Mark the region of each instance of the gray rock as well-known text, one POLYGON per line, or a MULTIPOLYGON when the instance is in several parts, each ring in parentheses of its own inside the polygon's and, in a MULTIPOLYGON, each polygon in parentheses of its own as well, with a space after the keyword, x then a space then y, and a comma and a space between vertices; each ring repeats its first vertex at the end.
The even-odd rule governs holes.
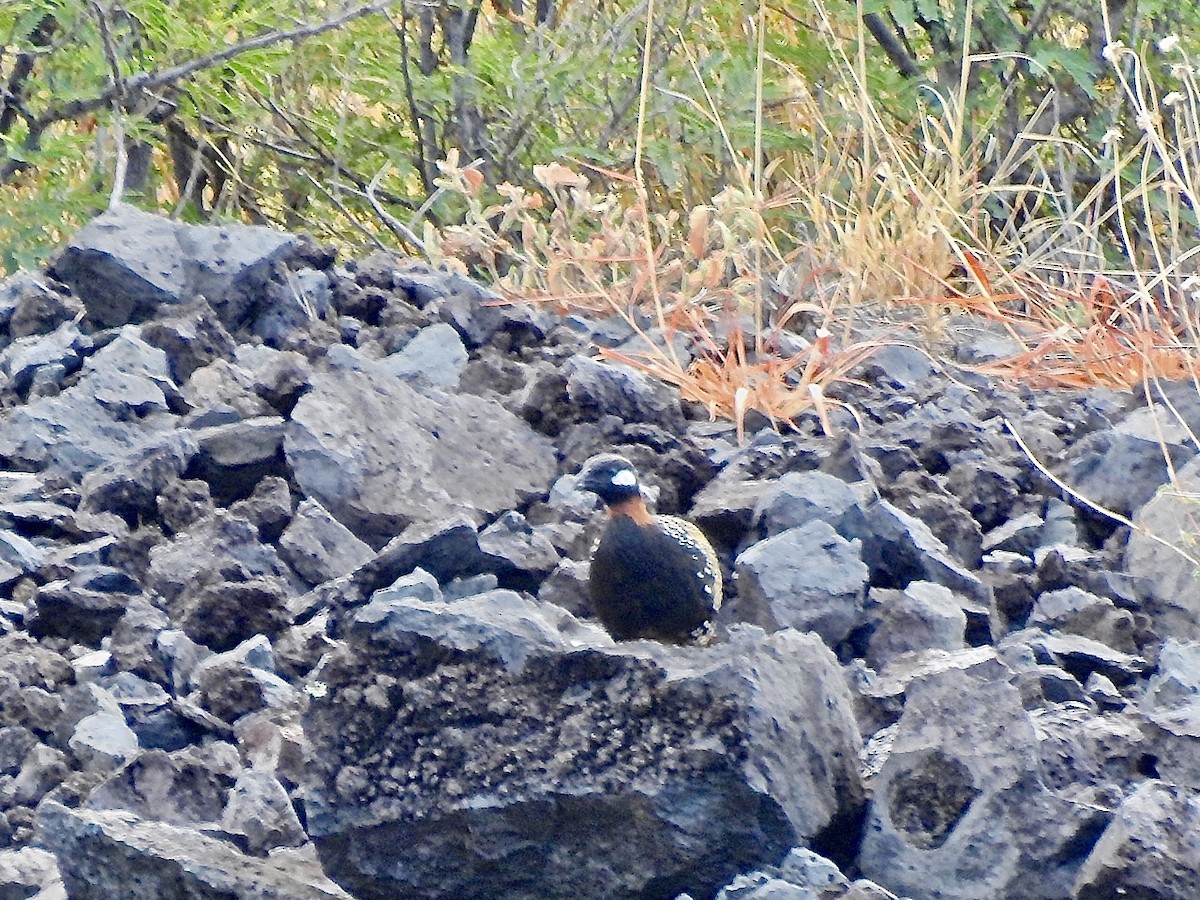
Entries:
POLYGON ((843 481, 823 472, 787 473, 765 491, 754 513, 754 521, 761 535, 769 537, 813 521, 823 521, 838 530, 847 511, 859 505, 859 497, 852 488, 843 481))
POLYGON ((1089 698, 1102 710, 1117 710, 1124 709, 1127 705, 1127 701, 1110 679, 1099 673, 1092 673, 1088 677, 1084 687, 1089 698))
POLYGON ((1034 513, 1026 513, 1008 520, 989 531, 983 537, 982 550, 986 552, 998 549, 1028 555, 1038 546, 1044 526, 1042 517, 1034 513))
POLYGON ((241 853, 228 842, 209 837, 193 829, 142 820, 126 811, 73 810, 49 801, 38 809, 37 837, 40 844, 55 853, 69 896, 78 900, 158 900, 165 897, 186 897, 190 900, 316 900, 349 900, 349 896, 325 877, 314 859, 295 855, 261 860, 241 853))
POLYGON ((1041 781, 1049 788, 1080 800, 1111 810, 1146 777, 1143 769, 1152 746, 1143 726, 1135 717, 1108 712, 1098 714, 1087 702, 1064 702, 1030 710, 1030 717, 1037 735, 1041 781))
POLYGON ((48 383, 59 387, 67 376, 79 370, 85 353, 91 349, 91 341, 83 336, 74 323, 66 323, 48 334, 19 338, 0 351, 0 386, 19 395, 27 394, 36 381, 40 386, 39 395, 59 392, 43 390, 48 383))
POLYGON ((537 594, 538 601, 551 603, 566 610, 577 617, 583 618, 591 615, 591 603, 588 590, 589 562, 568 559, 562 559, 554 571, 542 581, 537 594))
POLYGON ((882 673, 867 678, 855 687, 862 697, 878 702, 893 710, 898 708, 897 700, 903 700, 910 685, 945 672, 964 672, 981 679, 1008 677, 1012 672, 1001 660, 993 647, 978 647, 955 651, 929 650, 895 658, 882 673))
POLYGON ((87 689, 91 691, 99 707, 96 711, 82 718, 77 724, 68 742, 69 747, 85 769, 106 773, 114 770, 135 756, 140 751, 136 733, 127 725, 124 714, 116 700, 109 692, 90 684, 87 689))
POLYGON ((872 589, 869 596, 869 619, 875 626, 868 643, 866 660, 874 669, 881 670, 892 660, 904 654, 931 649, 954 651, 963 648, 967 620, 961 605, 949 589, 929 582, 914 582, 902 591, 890 589, 872 589))
POLYGON ((411 526, 391 541, 371 560, 349 575, 319 586, 293 602, 289 608, 298 621, 319 610, 331 610, 333 632, 339 631, 343 612, 361 605, 377 591, 419 568, 424 570, 440 584, 461 576, 470 576, 486 570, 485 558, 478 546, 478 534, 474 525, 461 514, 436 523, 423 523, 411 526))
POLYGON ((1067 503, 1053 496, 1047 502, 1044 514, 1044 522, 1038 541, 1040 547, 1069 546, 1077 546, 1079 542, 1079 526, 1074 508, 1067 503))
POLYGON ((286 707, 297 699, 296 691, 274 673, 275 664, 271 646, 265 637, 258 636, 224 652, 207 657, 197 664, 190 676, 199 704, 222 721, 232 723, 242 716, 267 707, 286 707))
POLYGON ((307 838, 285 789, 273 775, 255 770, 249 770, 240 776, 231 791, 221 819, 221 826, 227 832, 240 836, 250 852, 256 855, 264 855, 269 851, 279 847, 297 847, 306 843, 307 838))
MULTIPOLYGON (((165 400, 161 387, 150 378, 105 367, 84 372, 78 382, 56 396, 42 398, 0 413, 0 455, 18 465, 79 481, 85 474, 105 464, 131 457, 174 424, 174 416, 163 413, 165 400)), ((107 347, 93 356, 89 363, 102 364, 107 347)))
POLYGON ((1128 517, 1132 515, 1150 500, 1158 489, 1168 481, 1169 472, 1164 453, 1170 457, 1172 467, 1178 470, 1195 455, 1195 449, 1188 444, 1161 443, 1155 438, 1108 430, 1088 434, 1072 446, 1058 474, 1074 489, 1094 503, 1128 517))
POLYGON ((279 539, 279 548, 282 558, 303 578, 312 586, 348 574, 375 556, 373 551, 315 501, 306 499, 299 506, 292 520, 279 539))
POLYGON ((68 754, 44 744, 37 744, 27 754, 16 777, 4 790, 4 799, 15 805, 34 807, 53 789, 63 782, 71 770, 68 754))
POLYGON ((937 537, 946 544, 954 558, 971 567, 978 567, 982 552, 983 536, 979 525, 956 497, 945 489, 940 481, 922 470, 903 472, 893 480, 881 486, 888 500, 898 509, 924 522, 937 537))
POLYGON ((261 774, 270 774, 287 788, 304 783, 305 756, 308 751, 308 744, 301 725, 298 707, 293 706, 285 709, 270 709, 244 716, 235 724, 235 735, 239 752, 250 768, 261 774))
POLYGON ((371 594, 371 601, 387 601, 411 598, 426 602, 434 603, 443 601, 443 594, 437 579, 418 566, 413 572, 399 578, 390 585, 371 594))
POLYGON ((869 359, 861 364, 861 372, 854 377, 862 377, 874 384, 884 381, 900 389, 912 388, 926 383, 939 371, 939 367, 928 354, 915 347, 903 344, 886 343, 873 351, 869 359))
POLYGON ((1127 610, 1118 609, 1112 601, 1087 592, 1077 587, 1070 587, 1055 591, 1048 591, 1039 596, 1028 620, 1028 626, 1077 634, 1100 642, 1125 653, 1137 653, 1135 617, 1127 610))
POLYGON ((1092 672, 1100 672, 1118 685, 1126 685, 1137 679, 1150 667, 1148 661, 1139 655, 1123 653, 1092 639, 1078 635, 1057 633, 1041 634, 1027 630, 1008 636, 1005 641, 1026 641, 1038 655, 1069 672, 1082 684, 1092 672))
POLYGON ((166 682, 164 668, 153 649, 158 634, 169 627, 169 620, 166 613, 149 600, 145 595, 139 595, 130 599, 122 616, 113 627, 108 646, 115 665, 121 669, 153 680, 166 682))
POLYGON ((685 423, 677 391, 629 366, 599 361, 580 355, 572 356, 561 368, 566 378, 566 390, 569 398, 586 420, 594 420, 603 415, 615 415, 627 422, 644 422, 657 425, 672 433, 682 433, 685 423))
POLYGON ((111 513, 120 517, 132 527, 142 520, 154 516, 157 511, 159 494, 182 475, 199 450, 194 438, 185 432, 174 431, 146 443, 136 455, 111 462, 90 472, 84 477, 81 487, 81 510, 86 513, 111 513))
POLYGON ((188 406, 196 411, 192 417, 204 425, 214 425, 262 416, 269 416, 275 412, 269 403, 255 392, 253 377, 242 365, 218 359, 195 370, 181 388, 182 397, 188 406))
POLYGON ((13 338, 54 330, 61 323, 75 318, 82 306, 76 298, 61 294, 42 274, 21 269, 0 280, 0 328, 6 328, 13 338))
POLYGON ((777 866, 769 866, 752 873, 740 875, 717 894, 717 900, 833 900, 844 896, 851 884, 834 863, 805 848, 796 848, 777 866))
POLYGON ((1079 900, 1098 900, 1114 897, 1182 898, 1200 895, 1200 796, 1194 791, 1157 781, 1150 781, 1141 785, 1126 799, 1084 863, 1071 895, 1079 900))
POLYGON ((45 556, 44 551, 32 542, 18 533, 5 529, 0 531, 0 560, 14 567, 20 573, 32 573, 42 566, 45 556))
MULTIPOLYGON (((1018 469, 995 458, 973 454, 971 458, 958 462, 951 466, 944 480, 946 489, 955 496, 985 531, 996 528, 1009 518, 1021 495, 1021 489, 1017 483, 1018 469)), ((978 426, 972 423, 969 427, 979 432, 978 426)))
POLYGON ((39 586, 35 595, 33 614, 27 617, 27 626, 32 634, 40 637, 49 636, 64 637, 89 646, 97 646, 124 614, 134 592, 139 592, 136 585, 106 585, 102 582, 88 583, 89 569, 85 568, 72 573, 71 579, 62 579, 39 586))
POLYGON ((112 326, 146 318, 160 305, 181 302, 187 288, 186 265, 179 251, 175 223, 123 204, 94 219, 73 236, 55 264, 54 275, 70 286, 86 305, 90 317, 102 326, 112 326))
POLYGON ((744 629, 714 648, 669 649, 648 641, 614 645, 599 629, 503 590, 445 605, 405 600, 372 603, 359 611, 342 647, 315 673, 304 723, 312 747, 305 796, 308 825, 328 873, 357 895, 455 897, 676 895, 686 889, 710 895, 740 870, 781 859, 789 847, 818 833, 862 802, 857 773, 858 734, 835 660, 815 636, 744 629), (382 771, 367 762, 387 756, 382 771))
POLYGON ((191 474, 206 481, 215 489, 218 500, 224 502, 248 495, 264 476, 286 474, 280 455, 287 423, 280 417, 271 415, 256 417, 240 421, 197 429, 193 433, 198 449, 191 474))
POLYGON ((327 276, 322 272, 309 268, 286 272, 284 283, 272 282, 266 286, 264 303, 259 306, 250 330, 272 347, 282 347, 295 344, 296 337, 305 333, 312 322, 328 318, 332 311, 332 293, 327 276))
POLYGON ((372 547, 380 547, 410 524, 432 522, 463 512, 479 523, 546 489, 554 476, 555 453, 548 441, 493 401, 475 397, 419 393, 401 381, 386 381, 355 372, 336 371, 315 376, 313 390, 303 396, 294 410, 285 444, 287 457, 299 486, 372 547))
POLYGON ((30 897, 36 900, 68 900, 60 878, 56 858, 50 853, 34 846, 0 851, 0 897, 4 900, 25 900, 30 897))
POLYGON ((73 236, 54 264, 54 274, 70 286, 84 302, 90 319, 103 327, 148 319, 160 305, 177 305, 203 294, 226 327, 235 328, 246 318, 251 304, 250 297, 266 283, 272 264, 295 244, 296 237, 264 228, 241 226, 199 226, 176 223, 122 204, 101 214, 73 236))
POLYGON ((329 613, 323 610, 307 620, 283 630, 273 640, 278 673, 291 683, 301 680, 315 667, 322 655, 333 647, 333 641, 328 635, 329 613))
POLYGON ((757 543, 737 557, 736 568, 739 590, 735 608, 737 617, 769 629, 794 628, 803 631, 816 631, 829 646, 837 646, 860 621, 869 573, 860 556, 861 544, 843 539, 825 521, 815 520, 757 543))
POLYGON ((953 558, 946 547, 923 522, 899 510, 884 500, 878 500, 856 514, 849 514, 839 531, 845 538, 861 540, 863 560, 870 569, 872 583, 903 585, 919 580, 940 584, 979 603, 991 604, 992 590, 953 558))
POLYGON ((515 589, 536 590, 541 581, 558 565, 560 558, 553 544, 541 531, 531 526, 520 513, 510 511, 504 514, 479 534, 479 548, 487 559, 486 564, 502 583, 515 589))
POLYGON ((267 476, 258 482, 250 496, 231 505, 229 510, 233 515, 242 517, 254 525, 261 540, 266 544, 277 541, 291 520, 293 513, 292 495, 287 480, 278 476, 267 476))
POLYGON ((379 368, 403 380, 450 389, 456 388, 468 358, 468 353, 457 331, 451 325, 440 323, 424 327, 401 350, 386 357, 379 362, 379 368))
POLYGON ((174 535, 185 531, 194 524, 215 512, 215 508, 207 482, 197 479, 176 479, 168 484, 157 494, 156 503, 158 518, 167 534, 174 535))
POLYGON ((1159 652, 1157 670, 1150 678, 1138 703, 1138 709, 1144 718, 1150 746, 1146 750, 1156 758, 1155 774, 1165 780, 1195 790, 1200 790, 1200 643, 1193 641, 1181 642, 1171 638, 1164 643, 1159 652))
POLYGON ((290 623, 286 600, 296 592, 292 585, 293 574, 272 547, 262 544, 256 527, 243 517, 221 512, 168 542, 152 548, 147 581, 165 600, 169 614, 193 640, 223 651, 253 634, 271 634, 290 623))
POLYGON ((10 776, 18 773, 27 755, 38 743, 38 739, 30 729, 19 726, 5 726, 0 729, 0 775, 10 776))
POLYGON ((1144 609, 1152 618, 1155 632, 1182 640, 1200 640, 1200 583, 1195 562, 1169 546, 1178 536, 1196 533, 1194 492, 1200 491, 1200 458, 1178 469, 1174 483, 1164 487, 1133 516, 1136 527, 1130 536, 1125 555, 1125 568, 1128 573, 1143 580, 1147 593, 1144 609), (1164 546, 1159 540, 1167 540, 1168 546, 1164 546))
POLYGON ((767 493, 773 490, 775 482, 763 480, 749 480, 738 477, 739 473, 731 470, 729 478, 719 474, 694 496, 688 518, 693 521, 716 542, 728 546, 735 546, 740 543, 749 531, 757 509, 767 493))
POLYGON ((95 810, 124 810, 145 819, 176 825, 195 825, 220 821, 232 781, 212 765, 204 765, 182 754, 170 754, 161 750, 146 750, 112 773, 88 794, 86 807, 95 810))
POLYGON ((233 339, 203 297, 178 309, 175 315, 160 316, 144 325, 141 331, 143 340, 166 353, 172 378, 182 386, 196 370, 217 360, 232 358, 236 346, 233 339))
POLYGON ((862 874, 897 894, 925 898, 1061 898, 1069 895, 1087 848, 1094 842, 1109 819, 1101 810, 1066 799, 1040 783, 1037 735, 1015 689, 1003 678, 983 680, 949 670, 911 685, 892 751, 875 782, 859 860, 862 874))

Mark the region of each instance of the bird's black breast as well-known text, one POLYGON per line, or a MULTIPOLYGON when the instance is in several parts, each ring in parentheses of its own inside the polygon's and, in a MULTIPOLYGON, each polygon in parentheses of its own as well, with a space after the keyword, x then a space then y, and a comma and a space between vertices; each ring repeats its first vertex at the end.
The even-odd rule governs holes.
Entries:
POLYGON ((640 525, 627 516, 616 516, 610 520, 593 555, 589 579, 589 591, 594 613, 614 638, 621 640, 645 637, 677 641, 686 640, 711 617, 719 600, 719 574, 714 574, 709 550, 678 528, 640 525))

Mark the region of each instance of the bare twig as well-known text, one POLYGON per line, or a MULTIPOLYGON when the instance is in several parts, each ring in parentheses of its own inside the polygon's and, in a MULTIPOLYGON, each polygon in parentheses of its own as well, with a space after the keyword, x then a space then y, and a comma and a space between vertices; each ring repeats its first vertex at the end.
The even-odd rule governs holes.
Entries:
POLYGON ((376 198, 375 192, 381 179, 391 168, 391 164, 387 162, 371 180, 364 193, 377 215, 400 240, 408 242, 415 247, 428 262, 430 258, 428 252, 423 242, 417 237, 415 233, 385 210, 376 198))

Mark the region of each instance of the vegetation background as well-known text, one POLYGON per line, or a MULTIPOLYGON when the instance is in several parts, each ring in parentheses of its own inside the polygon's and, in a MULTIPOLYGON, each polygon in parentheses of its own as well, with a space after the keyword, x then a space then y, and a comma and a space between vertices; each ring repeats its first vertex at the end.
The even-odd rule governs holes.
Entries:
POLYGON ((1198 289, 1196 196, 1200 186, 1200 89, 1191 60, 1200 6, 1162 0, 512 0, 3 0, 0 4, 0 267, 35 267, 85 220, 114 201, 132 202, 192 222, 242 221, 303 230, 347 248, 387 247, 472 269, 508 296, 621 314, 650 335, 645 355, 631 361, 680 386, 685 394, 740 422, 750 408, 784 421, 812 405, 825 412, 825 390, 881 340, 863 321, 897 323, 930 348, 962 316, 985 317, 1012 339, 1015 352, 988 365, 994 375, 1053 385, 1106 384, 1149 391, 1154 377, 1194 378, 1198 289), (662 335, 681 328, 695 334, 702 352, 684 360, 662 335))

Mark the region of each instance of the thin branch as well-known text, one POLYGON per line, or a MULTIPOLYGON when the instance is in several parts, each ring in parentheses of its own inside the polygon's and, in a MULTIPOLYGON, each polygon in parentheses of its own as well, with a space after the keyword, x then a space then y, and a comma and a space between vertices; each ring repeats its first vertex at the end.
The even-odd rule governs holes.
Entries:
MULTIPOLYGON (((209 54, 157 72, 139 73, 123 81, 111 85, 93 97, 80 98, 44 111, 31 124, 23 145, 25 151, 36 151, 45 130, 57 122, 71 119, 102 108, 121 98, 123 94, 141 91, 153 91, 176 83, 199 72, 219 66, 249 51, 265 49, 280 43, 294 43, 338 28, 358 18, 379 12, 394 4, 398 0, 374 0, 349 9, 335 16, 285 31, 272 31, 257 35, 209 54)), ((19 160, 11 160, 0 169, 0 183, 6 182, 17 172, 27 168, 29 163, 19 160)))
POLYGON ((433 190, 432 175, 428 168, 429 157, 422 129, 423 117, 420 112, 416 101, 411 73, 411 56, 408 43, 407 32, 408 13, 406 7, 402 7, 402 20, 398 24, 386 9, 383 14, 399 40, 401 51, 401 73, 416 147, 417 167, 424 192, 428 196, 433 190))
POLYGON ((413 231, 393 217, 382 206, 376 198, 376 191, 382 178, 391 168, 391 163, 386 163, 371 180, 366 189, 365 195, 377 215, 384 223, 400 240, 408 242, 415 247, 426 260, 430 262, 430 257, 424 243, 417 237, 413 231))
POLYGON ((349 223, 369 240, 374 243, 379 250, 387 250, 386 246, 375 233, 366 228, 346 206, 324 185, 302 168, 299 173, 307 180, 336 208, 344 215, 349 223))
POLYGON ((108 12, 104 10, 96 0, 90 0, 90 5, 95 14, 105 57, 110 69, 111 75, 110 89, 114 92, 113 101, 123 100, 126 94, 124 78, 121 73, 119 61, 109 25, 108 12))

